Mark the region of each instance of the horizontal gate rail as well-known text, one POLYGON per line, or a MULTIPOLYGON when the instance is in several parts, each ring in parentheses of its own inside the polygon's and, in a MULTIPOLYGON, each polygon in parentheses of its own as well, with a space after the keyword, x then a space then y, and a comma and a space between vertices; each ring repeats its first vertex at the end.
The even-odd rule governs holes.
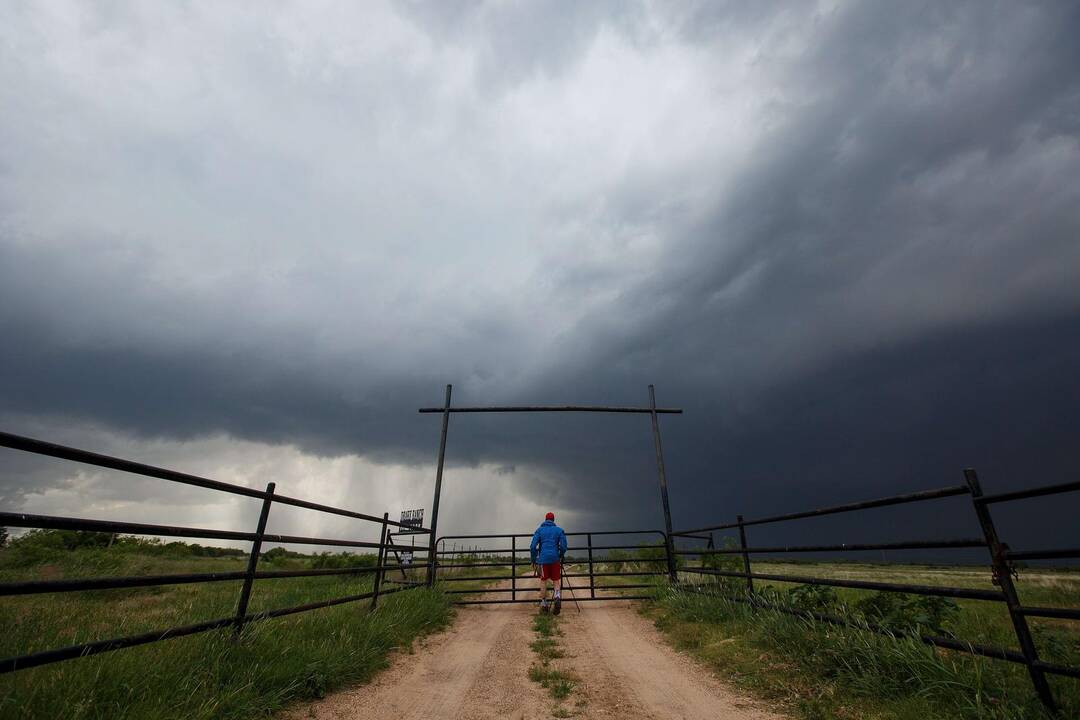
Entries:
POLYGON ((1006 599, 1000 591, 942 586, 934 586, 866 581, 834 579, 805 576, 796 576, 760 573, 747 573, 700 568, 685 568, 683 572, 738 578, 748 578, 811 585, 820 585, 860 589, 897 592, 922 595, 952 597, 1001 602, 1006 599))
MULTIPOLYGON (((618 601, 641 600, 655 600, 655 595, 617 595, 605 597, 587 597, 589 596, 576 597, 577 602, 598 601, 618 601)), ((456 600, 454 604, 461 605, 504 604, 534 602, 532 599, 527 600, 513 599, 481 599, 477 600, 456 600)))
MULTIPOLYGON (((480 591, 473 589, 467 589, 463 590, 453 589, 444 590, 447 594, 509 593, 516 592, 511 588, 490 588, 480 591)), ((632 584, 608 586, 597 586, 596 590, 617 590, 628 589, 655 588, 656 584, 632 584)), ((588 586, 579 587, 575 586, 572 590, 589 590, 588 586)), ((532 598, 520 602, 534 602, 532 598)), ((666 572, 656 573, 658 575, 666 575, 666 572)), ((619 599, 618 595, 613 599, 619 599)))
POLYGON ((498 406, 432 407, 420 408, 418 412, 426 414, 447 412, 452 413, 487 413, 546 412, 586 412, 609 413, 664 414, 682 414, 682 409, 621 406, 565 405, 561 406, 498 406))
MULTIPOLYGON (((58 592, 69 592, 169 585, 243 580, 248 574, 244 571, 231 572, 85 578, 42 581, 31 581, 0 583, 0 596, 9 596, 58 592)), ((343 568, 296 570, 257 571, 254 575, 255 579, 266 579, 370 574, 389 570, 410 569, 413 565, 386 565, 382 566, 362 566, 343 568)))
MULTIPOLYGON (((258 570, 257 566, 263 543, 298 544, 371 549, 401 549, 387 541, 384 529, 379 542, 265 533, 265 519, 272 505, 283 504, 380 524, 380 529, 390 525, 425 534, 431 531, 377 516, 276 494, 272 483, 263 491, 0 431, 0 447, 33 453, 262 500, 263 505, 258 528, 251 532, 22 513, 0 512, 0 525, 12 527, 222 540, 246 541, 252 543, 245 571, 21 581, 0 583, 0 596, 13 596, 232 581, 243 582, 236 613, 229 617, 124 637, 96 641, 0 659, 0 674, 66 660, 229 627, 240 630, 248 623, 369 599, 410 589, 415 584, 406 582, 388 589, 381 589, 378 581, 386 571, 416 568, 415 564, 392 564, 384 562, 345 568, 320 568, 285 570, 258 570), (373 591, 257 613, 246 612, 247 601, 254 581, 304 577, 374 575, 373 591)), ((420 562, 427 563, 428 557, 418 557, 420 562)))
POLYGON ((987 547, 985 539, 973 539, 939 540, 870 544, 844 544, 809 546, 754 547, 687 550, 675 550, 676 555, 702 555, 721 554, 823 552, 881 550, 930 549, 987 547))
MULTIPOLYGON (((520 549, 508 548, 499 548, 497 549, 442 550, 436 551, 436 555, 450 555, 493 554, 509 554, 515 552, 521 552, 529 548, 520 549)), ((606 546, 598 545, 594 545, 591 550, 641 550, 643 545, 610 545, 606 546)), ((567 552, 582 551, 587 551, 589 548, 582 546, 571 546, 567 548, 567 552)), ((663 547, 654 545, 649 547, 663 547)))
MULTIPOLYGON (((446 563, 438 563, 438 569, 461 569, 485 567, 509 567, 510 565, 528 567, 532 564, 527 559, 514 563, 508 560, 503 562, 496 561, 490 562, 446 563)), ((664 562, 662 558, 651 559, 631 558, 598 558, 594 561, 594 565, 609 564, 646 563, 664 562)), ((574 560, 565 562, 567 566, 588 564, 587 560, 574 560)))
POLYGON ((1006 551, 1004 554, 1007 559, 1012 560, 1047 559, 1065 559, 1080 558, 1080 548, 1069 548, 1067 549, 1041 550, 1031 551, 1006 551))
POLYGON ((943 488, 899 495, 800 512, 779 515, 707 527, 673 532, 677 536, 684 536, 726 529, 786 521, 895 505, 969 494, 969 489, 965 484, 943 488))
POLYGON ((1080 609, 1076 608, 1034 607, 1036 606, 1021 606, 1017 609, 1024 615, 1031 616, 1080 620, 1080 609))
MULTIPOLYGON (((80 644, 13 658, 0 659, 0 673, 7 673, 69 659, 77 658, 199 633, 231 626, 235 623, 235 618, 231 616, 199 623, 123 637, 80 644)), ((372 598, 375 593, 364 593, 349 596, 246 615, 243 621, 250 622, 274 618, 372 598)), ((380 592, 380 596, 401 591, 396 588, 380 592)))
POLYGON ((1080 491, 1080 481, 1041 486, 1030 489, 987 495, 975 499, 978 504, 991 504, 1072 492, 1080 491))
MULTIPOLYGON (((446 540, 493 539, 505 539, 526 537, 530 539, 533 533, 495 533, 491 534, 460 534, 440 536, 439 542, 446 540)), ((658 529, 651 528, 638 530, 624 530, 594 531, 590 532, 584 531, 566 532, 567 537, 586 537, 590 535, 627 535, 631 534, 640 535, 656 534, 663 535, 665 531, 658 529)), ((528 549, 524 548, 517 548, 520 552, 528 549)))

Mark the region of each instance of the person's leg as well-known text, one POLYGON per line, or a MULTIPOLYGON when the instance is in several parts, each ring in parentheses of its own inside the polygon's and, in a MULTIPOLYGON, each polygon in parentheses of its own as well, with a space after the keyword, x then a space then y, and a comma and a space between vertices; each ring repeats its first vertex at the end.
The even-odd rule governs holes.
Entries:
POLYGON ((553 565, 551 575, 553 577, 554 593, 554 613, 558 615, 561 611, 561 588, 562 584, 561 571, 561 565, 557 563, 553 565))
POLYGON ((546 588, 547 582, 543 566, 541 566, 539 571, 538 592, 540 607, 542 611, 546 611, 547 607, 547 592, 546 588))

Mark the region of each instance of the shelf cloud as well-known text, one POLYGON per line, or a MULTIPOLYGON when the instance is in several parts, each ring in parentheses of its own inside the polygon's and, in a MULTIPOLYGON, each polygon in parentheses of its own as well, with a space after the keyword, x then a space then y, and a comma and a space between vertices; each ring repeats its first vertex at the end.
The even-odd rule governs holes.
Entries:
MULTIPOLYGON (((447 382, 459 403, 647 403, 646 385, 656 383, 660 404, 687 411, 662 420, 676 527, 959 483, 963 466, 977 467, 988 490, 1064 481, 1076 476, 1080 343, 1080 11, 1074 3, 603 3, 527 6, 500 3, 290 4, 252 10, 214 4, 105 6, 61 2, 0 8, 0 417, 2 428, 255 485, 269 480, 369 512, 429 504, 439 420, 415 409, 440 403, 447 382)), ((646 417, 455 417, 451 420, 446 527, 525 530, 548 507, 583 527, 661 526, 651 436, 646 417)), ((115 497, 120 479, 3 451, 0 491, 7 507, 112 515, 139 506, 191 524, 248 517, 203 498, 162 510, 156 484, 115 497)), ((898 530, 960 534, 974 516, 944 511, 894 517, 898 530)), ((1058 518, 1030 530, 1032 544, 1076 534, 1067 512, 1036 502, 1016 516, 1058 518)), ((877 516, 829 526, 871 540, 885 532, 877 516)))

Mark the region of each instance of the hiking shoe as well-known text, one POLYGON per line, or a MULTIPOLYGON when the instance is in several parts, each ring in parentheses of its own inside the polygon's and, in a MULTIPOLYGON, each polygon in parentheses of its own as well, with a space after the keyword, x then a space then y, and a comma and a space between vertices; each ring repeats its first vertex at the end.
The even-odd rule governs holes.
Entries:
POLYGON ((548 604, 544 600, 540 605, 540 611, 543 615, 548 613, 548 604))
POLYGON ((553 613, 555 615, 559 615, 561 611, 561 598, 556 598, 554 602, 554 606, 553 613))

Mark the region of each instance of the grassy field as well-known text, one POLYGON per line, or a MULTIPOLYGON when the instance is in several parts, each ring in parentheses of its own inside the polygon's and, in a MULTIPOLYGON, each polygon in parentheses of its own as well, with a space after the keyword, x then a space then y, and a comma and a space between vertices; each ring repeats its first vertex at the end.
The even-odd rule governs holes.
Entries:
MULTIPOLYGON (((697 593, 661 590, 657 602, 642 608, 676 646, 689 651, 751 694, 776 702, 800 718, 892 718, 903 720, 990 718, 1020 719, 1045 717, 1023 666, 929 647, 916 640, 839 627, 697 593)), ((911 595, 755 581, 755 590, 788 607, 863 619, 896 628, 921 628, 926 634, 941 634, 967 641, 1016 648, 1015 636, 1003 604, 973 600, 930 600, 911 595)), ((847 563, 794 563, 754 561, 754 572, 993 589, 987 568, 847 563)), ((1020 572, 1018 589, 1025 604, 1080 608, 1080 571, 1027 569, 1020 572)), ((1080 666, 1080 623, 1031 617, 1030 621, 1042 659, 1080 666)), ((1080 717, 1080 681, 1052 676, 1050 681, 1066 717, 1080 717)), ((742 581, 730 579, 716 591, 741 593, 742 581)), ((684 573, 683 581, 711 583, 711 579, 684 573)))
MULTIPOLYGON (((1018 720, 1047 717, 1035 695, 1025 668, 1019 665, 930 647, 916 640, 844 628, 723 599, 723 595, 745 596, 745 580, 732 578, 723 579, 683 572, 679 580, 686 585, 703 584, 713 595, 668 589, 665 578, 654 576, 656 601, 640 606, 675 646, 691 653, 747 693, 766 700, 800 719, 883 718, 898 720, 965 720, 979 718, 1018 720)), ((773 603, 797 610, 810 610, 902 629, 920 628, 923 633, 1016 649, 1017 641, 1004 604, 977 600, 926 599, 920 596, 755 580, 755 591, 773 603)), ((994 589, 988 567, 916 565, 881 563, 770 561, 754 559, 754 573, 988 589, 994 589)), ((1016 583, 1025 605, 1080 608, 1080 570, 1021 568, 1016 583)), ((1041 659, 1080 667, 1080 622, 1029 617, 1041 659)), ((1066 718, 1080 717, 1080 680, 1051 676, 1049 680, 1066 718)), ((655 547, 619 557, 642 557, 642 562, 616 565, 597 562, 596 571, 658 569, 655 547)), ((615 587, 647 580, 627 577, 604 577, 602 584, 615 587)), ((742 571, 742 560, 736 556, 723 556, 724 569, 742 571)))
MULTIPOLYGON (((0 676, 0 718, 244 718, 266 715, 297 700, 319 696, 335 687, 367 679, 385 665, 389 652, 449 623, 452 597, 437 590, 412 590, 385 597, 373 614, 367 601, 251 624, 238 639, 226 629, 0 676)), ((1044 717, 1022 666, 928 647, 916 641, 827 625, 702 594, 668 589, 663 577, 655 577, 657 601, 641 606, 674 645, 689 651, 739 687, 802 718, 1023 719, 1044 717)), ((8 656, 228 616, 234 613, 240 581, 0 598, 0 654, 8 656)), ((243 553, 181 545, 161 546, 121 541, 109 548, 98 538, 88 546, 66 547, 51 540, 0 548, 0 581, 241 570, 247 562, 243 553)), ((892 626, 923 626, 932 632, 974 642, 1015 647, 1014 634, 1002 604, 971 600, 941 601, 839 588, 834 590, 757 581, 756 589, 791 607, 862 618, 892 626)), ((984 588, 993 588, 986 568, 820 562, 754 562, 755 572, 984 588)), ((369 591, 370 575, 261 580, 254 585, 251 613, 369 591)), ((1025 604, 1080 607, 1080 572, 1069 570, 1021 570, 1017 585, 1025 604)), ((1043 659, 1080 666, 1080 623, 1034 618, 1030 619, 1043 659)), ((261 569, 356 566, 373 560, 364 556, 306 556, 275 551, 260 564, 261 569)), ((443 572, 466 580, 445 586, 478 593, 491 583, 470 577, 508 575, 507 567, 468 567, 443 572)), ((1080 680, 1050 678, 1066 717, 1080 717, 1080 680)), ((622 565, 597 563, 596 572, 662 568, 652 547, 641 550, 641 562, 622 565)), ((649 580, 638 577, 606 577, 598 580, 609 587, 649 580)), ((527 597, 535 591, 527 568, 518 568, 527 597)), ((684 573, 683 583, 711 583, 713 579, 684 573)), ((742 581, 730 579, 721 590, 741 593, 742 581)))
MULTIPOLYGON (((369 678, 385 665, 390 650, 411 647, 412 640, 447 625, 453 613, 446 596, 437 590, 415 589, 384 597, 375 613, 363 601, 250 624, 238 639, 227 629, 71 660, 0 676, 0 718, 247 718, 265 715, 299 699, 320 696, 333 687, 369 678)), ((127 635, 228 616, 235 612, 240 581, 0 598, 0 654, 6 657, 72 644, 127 635)), ((14 546, 0 550, 0 581, 242 570, 246 557, 195 557, 180 547, 118 546, 34 549, 31 553, 14 546)), ((370 591, 371 575, 334 576, 262 580, 255 582, 249 612, 280 608, 370 591)), ((363 557, 278 555, 259 565, 262 570, 359 565, 372 559, 363 557)))

